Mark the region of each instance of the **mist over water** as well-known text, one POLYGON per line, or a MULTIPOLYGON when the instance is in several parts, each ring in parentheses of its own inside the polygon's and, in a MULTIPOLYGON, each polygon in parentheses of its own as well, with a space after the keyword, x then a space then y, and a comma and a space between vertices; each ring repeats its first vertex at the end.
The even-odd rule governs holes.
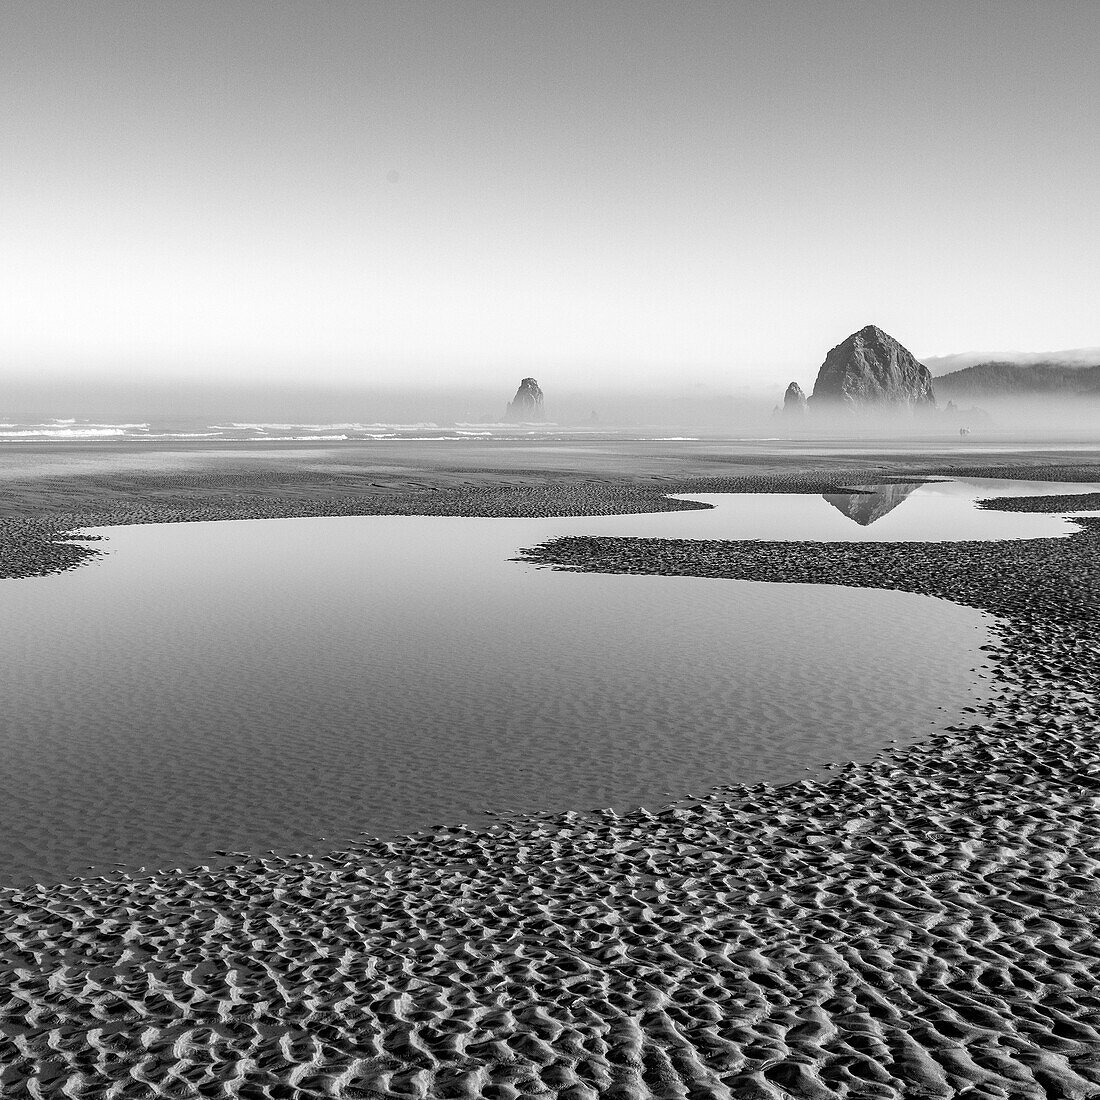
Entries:
POLYGON ((103 440, 211 440, 326 438, 334 443, 346 439, 517 436, 533 433, 637 434, 644 438, 707 436, 759 437, 791 440, 961 438, 969 445, 1007 439, 1094 440, 1100 420, 1100 395, 957 399, 952 407, 941 397, 938 410, 912 414, 845 413, 811 406, 803 415, 782 413, 782 386, 694 383, 675 388, 642 385, 635 389, 560 385, 551 372, 538 378, 546 396, 546 420, 540 424, 505 424, 505 412, 520 376, 502 378, 499 385, 382 387, 312 384, 136 384, 122 380, 107 382, 38 383, 11 378, 0 400, 0 442, 103 440))
MULTIPOLYGON (((137 384, 124 380, 102 383, 40 384, 27 380, 13 379, 0 399, 0 421, 11 425, 44 424, 54 419, 87 421, 91 424, 148 423, 163 430, 200 431, 231 424, 433 424, 439 426, 501 423, 522 375, 517 373, 491 385, 479 380, 467 385, 354 386, 317 383, 208 385, 195 382, 172 384, 137 384)), ((553 425, 614 428, 647 425, 687 425, 718 430, 767 423, 774 402, 768 392, 751 390, 732 381, 724 387, 703 382, 676 388, 651 386, 633 389, 566 386, 545 373, 539 379, 546 394, 546 421, 553 425)))

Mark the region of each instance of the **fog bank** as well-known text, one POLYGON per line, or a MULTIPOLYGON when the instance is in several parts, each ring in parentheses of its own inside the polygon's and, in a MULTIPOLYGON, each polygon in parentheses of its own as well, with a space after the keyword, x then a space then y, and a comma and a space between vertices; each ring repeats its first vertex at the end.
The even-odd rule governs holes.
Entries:
MULTIPOLYGON (((501 422, 522 376, 518 375, 501 386, 402 387, 378 385, 346 386, 303 381, 272 386, 253 383, 214 384, 116 381, 25 381, 8 385, 0 398, 0 420, 13 421, 70 418, 116 421, 146 420, 203 422, 213 424, 237 421, 405 423, 430 422, 440 424, 501 422)), ((546 422, 564 426, 632 427, 645 425, 686 426, 723 430, 767 422, 780 389, 719 388, 698 384, 681 388, 633 390, 610 387, 557 387, 552 377, 542 376, 539 380, 546 394, 546 422)))

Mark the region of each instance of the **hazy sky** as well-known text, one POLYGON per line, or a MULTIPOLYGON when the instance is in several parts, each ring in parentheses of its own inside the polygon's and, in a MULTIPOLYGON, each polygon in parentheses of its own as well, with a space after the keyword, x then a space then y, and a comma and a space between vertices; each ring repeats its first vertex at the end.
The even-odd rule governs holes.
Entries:
POLYGON ((1100 2, 1081 2, 613 2, 310 2, 2 0, 0 17, 0 360, 9 374, 248 379, 260 374, 371 382, 505 382, 528 372, 557 387, 601 383, 812 378, 827 349, 864 323, 877 322, 920 355, 971 349, 1050 349, 1100 344, 1100 2))

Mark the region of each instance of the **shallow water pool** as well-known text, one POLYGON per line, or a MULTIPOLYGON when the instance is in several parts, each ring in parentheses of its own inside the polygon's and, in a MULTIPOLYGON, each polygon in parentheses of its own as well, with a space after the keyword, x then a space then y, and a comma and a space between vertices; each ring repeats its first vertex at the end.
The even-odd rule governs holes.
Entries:
MULTIPOLYGON (((668 528, 668 538, 849 541, 937 541, 994 540, 1059 537, 1077 530, 1071 519, 1057 514, 1007 512, 978 508, 977 502, 984 499, 1100 492, 1100 483, 1072 484, 970 478, 938 482, 864 486, 860 493, 798 494, 712 494, 684 497, 713 505, 713 510, 693 512, 674 536, 666 514, 653 517, 668 528)), ((647 535, 665 534, 650 527, 647 535)))
MULTIPOLYGON (((1 759, 0 881, 44 880, 124 866, 168 867, 203 862, 215 851, 321 851, 361 832, 393 835, 446 822, 477 821, 483 809, 528 811, 653 806, 725 783, 794 780, 824 761, 869 757, 896 738, 904 744, 953 721, 985 691, 978 675, 989 620, 973 610, 905 593, 683 578, 581 575, 538 569, 510 560, 518 549, 563 534, 660 534, 708 537, 741 530, 750 497, 734 497, 712 512, 543 520, 369 517, 245 521, 105 528, 105 558, 66 574, 0 584, 1 759)), ((819 499, 848 528, 861 526, 819 499)))

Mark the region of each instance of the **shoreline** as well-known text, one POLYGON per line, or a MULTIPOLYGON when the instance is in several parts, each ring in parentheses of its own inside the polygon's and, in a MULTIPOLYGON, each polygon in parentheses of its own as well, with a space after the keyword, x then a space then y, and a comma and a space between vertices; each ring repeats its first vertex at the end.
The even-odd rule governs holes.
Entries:
MULTIPOLYGON (((423 460, 419 466, 399 468, 373 466, 368 448, 357 465, 345 456, 334 466, 329 448, 315 466, 301 468, 275 451, 268 455, 269 466, 147 472, 126 467, 115 471, 11 478, 0 482, 0 580, 44 576, 77 567, 99 556, 94 547, 71 544, 83 528, 138 524, 355 515, 463 516, 473 518, 544 518, 707 509, 706 504, 669 498, 671 494, 788 492, 811 494, 835 492, 848 486, 961 477, 1078 482, 1100 481, 1100 455, 1095 461, 1044 465, 1040 455, 1017 455, 1014 462, 989 464, 990 455, 956 456, 947 465, 917 454, 903 461, 898 455, 848 457, 843 461, 795 455, 748 456, 703 454, 648 456, 637 473, 624 473, 621 456, 584 455, 588 469, 527 466, 455 466, 423 460)), ((1038 502, 1019 510, 1043 510, 1043 497, 1038 502)), ((508 453, 533 457, 519 446, 508 453)))
MULTIPOLYGON (((524 552, 523 560, 556 567, 900 588, 968 604, 996 615, 993 673, 999 693, 973 721, 817 780, 720 788, 651 812, 498 816, 490 828, 453 826, 390 841, 365 841, 315 859, 246 859, 230 866, 0 890, 1 960, 8 1038, 0 1043, 0 1081, 16 1095, 98 1087, 125 1082, 126 1096, 193 1095, 227 1076, 290 1096, 406 1097, 645 1096, 773 1097, 926 1096, 1086 1097, 1100 1094, 1100 996, 1100 738, 1097 734, 1100 633, 1100 520, 1080 519, 1081 531, 1064 538, 981 543, 686 543, 675 540, 564 538, 524 552)), ((427 489, 397 500, 333 498, 324 507, 465 508, 469 511, 308 512, 289 514, 548 514, 537 508, 636 508, 669 492, 719 492, 732 478, 593 482, 427 489)), ((198 513, 296 505, 255 496, 181 507, 101 501, 134 523, 259 516, 198 513)), ((739 491, 831 491, 858 478, 850 470, 752 474, 739 491)), ((57 511, 27 524, 26 567, 55 564, 34 548, 93 514, 57 511)), ((1100 479, 1100 464, 1044 468, 1027 464, 1001 476, 1076 482, 1100 479)), ((8 551, 11 519, 0 527, 0 570, 19 558, 8 551)), ((86 561, 90 547, 77 547, 61 569, 86 561)), ((942 467, 923 476, 988 476, 942 467)), ((856 483, 902 477, 873 470, 856 483)))

